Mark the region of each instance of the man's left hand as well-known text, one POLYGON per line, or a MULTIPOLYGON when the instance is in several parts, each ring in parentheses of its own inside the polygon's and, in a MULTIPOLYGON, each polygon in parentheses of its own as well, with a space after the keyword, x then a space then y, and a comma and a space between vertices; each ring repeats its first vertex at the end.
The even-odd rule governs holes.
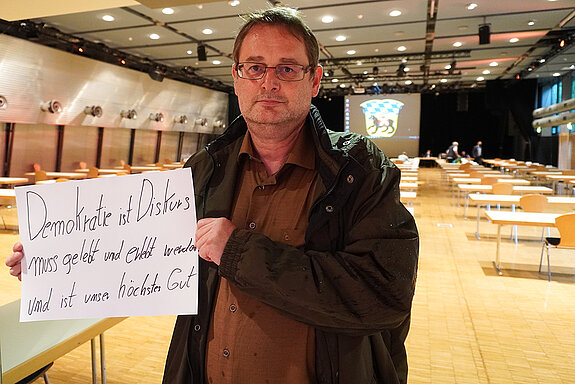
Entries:
POLYGON ((231 221, 225 218, 205 218, 198 221, 196 233, 195 246, 197 247, 200 257, 207 261, 211 261, 218 265, 219 265, 226 244, 229 238, 236 227, 231 221))

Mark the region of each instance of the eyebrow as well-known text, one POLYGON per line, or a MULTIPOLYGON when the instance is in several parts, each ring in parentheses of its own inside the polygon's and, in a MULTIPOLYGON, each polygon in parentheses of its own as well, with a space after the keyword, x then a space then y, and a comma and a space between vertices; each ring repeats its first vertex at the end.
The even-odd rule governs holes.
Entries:
MULTIPOLYGON (((241 61, 248 62, 256 62, 260 63, 265 61, 264 57, 260 56, 250 56, 243 60, 241 61)), ((301 64, 298 61, 292 58, 282 58, 279 60, 279 64, 280 63, 301 64)))

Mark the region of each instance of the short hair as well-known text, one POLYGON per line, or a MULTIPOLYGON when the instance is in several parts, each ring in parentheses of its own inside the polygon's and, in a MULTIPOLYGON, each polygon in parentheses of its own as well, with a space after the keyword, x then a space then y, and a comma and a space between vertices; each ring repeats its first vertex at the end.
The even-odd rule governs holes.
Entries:
POLYGON ((458 142, 455 141, 451 143, 453 144, 451 145, 458 146, 458 142))
POLYGON ((311 30, 303 21, 300 14, 297 10, 286 7, 274 7, 268 9, 257 11, 246 16, 245 18, 246 22, 239 32, 234 43, 232 58, 236 64, 239 60, 239 53, 242 44, 246 36, 253 27, 257 25, 283 26, 294 36, 304 42, 310 66, 316 67, 319 62, 319 45, 315 36, 311 30))

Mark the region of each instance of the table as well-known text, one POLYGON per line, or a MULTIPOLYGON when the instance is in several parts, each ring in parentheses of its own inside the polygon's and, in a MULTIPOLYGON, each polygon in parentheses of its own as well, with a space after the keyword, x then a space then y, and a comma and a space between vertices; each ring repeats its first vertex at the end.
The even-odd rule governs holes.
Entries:
POLYGON ((400 200, 403 202, 408 202, 411 206, 413 203, 413 201, 415 201, 417 193, 414 191, 401 191, 400 189, 400 200))
MULTIPOLYGON (((468 207, 468 203, 469 197, 470 192, 491 193, 492 187, 491 185, 484 185, 462 184, 457 184, 458 190, 460 192, 466 192, 465 204, 464 217, 466 217, 468 207)), ((551 194, 554 192, 551 188, 540 186, 520 186, 514 185, 513 190, 514 194, 536 193, 547 194, 551 194)))
MULTIPOLYGON (((111 174, 112 175, 116 175, 119 173, 126 172, 126 171, 119 169, 98 169, 98 174, 101 175, 107 175, 111 174)), ((78 169, 74 170, 74 172, 81 173, 86 173, 86 174, 91 170, 87 168, 82 168, 84 169, 78 169)))
MULTIPOLYGON (((476 233, 475 231, 476 238, 480 239, 479 231, 480 223, 480 209, 482 205, 497 204, 516 206, 520 205, 520 200, 521 196, 517 195, 504 195, 482 194, 470 194, 468 199, 472 202, 475 202, 477 206, 476 225, 476 233)), ((547 198, 548 204, 556 206, 562 205, 575 208, 575 197, 561 196, 548 196, 547 198)))
POLYGON ((555 227, 555 218, 561 215, 560 213, 544 213, 522 212, 496 211, 491 211, 485 210, 484 213, 490 221, 498 226, 497 231, 497 240, 496 255, 494 265, 497 270, 499 275, 503 275, 500 266, 500 255, 501 233, 501 226, 506 225, 537 226, 538 227, 555 227))
POLYGON ((418 183, 416 182, 400 182, 399 184, 399 188, 402 189, 417 189, 418 187, 418 183))
MULTIPOLYGON (((162 170, 162 167, 158 166, 131 166, 130 168, 130 172, 133 173, 145 172, 150 171, 158 171, 162 170)), ((116 167, 116 169, 120 170, 124 170, 124 168, 122 167, 116 167)))
MULTIPOLYGON (((86 174, 85 173, 77 172, 46 172, 46 177, 49 178, 58 178, 77 179, 81 179, 86 178, 86 174)), ((35 177, 35 172, 31 172, 24 174, 27 176, 35 177)))
POLYGON ((90 340, 92 344, 92 369, 93 383, 97 383, 97 363, 95 353, 95 338, 100 335, 100 350, 102 382, 105 383, 105 368, 103 332, 126 319, 124 318, 87 319, 23 322, 19 322, 19 315, 20 299, 0 307, 0 325, 2 384, 9 384, 15 383, 20 380, 90 340))
POLYGON ((27 178, 21 177, 0 177, 0 184, 3 184, 13 186, 16 184, 25 184, 30 182, 31 181, 27 178))
MULTIPOLYGON (((452 179, 454 183, 458 184, 462 183, 467 184, 482 184, 482 178, 460 177, 456 177, 452 179)), ((507 183, 517 185, 530 185, 530 181, 524 179, 512 178, 498 178, 497 181, 499 183, 507 183)))

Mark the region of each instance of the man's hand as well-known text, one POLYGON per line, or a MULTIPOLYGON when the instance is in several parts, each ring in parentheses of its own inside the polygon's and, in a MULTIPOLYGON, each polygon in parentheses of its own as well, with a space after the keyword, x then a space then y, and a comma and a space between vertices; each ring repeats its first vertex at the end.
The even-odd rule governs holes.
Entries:
POLYGON ((23 250, 23 246, 20 242, 16 242, 13 247, 13 254, 6 259, 5 263, 10 269, 10 274, 17 277, 21 281, 21 261, 24 256, 23 250))
POLYGON ((213 262, 218 265, 219 265, 226 244, 229 238, 236 227, 227 218, 206 218, 198 221, 195 243, 199 253, 199 256, 205 260, 213 262))

